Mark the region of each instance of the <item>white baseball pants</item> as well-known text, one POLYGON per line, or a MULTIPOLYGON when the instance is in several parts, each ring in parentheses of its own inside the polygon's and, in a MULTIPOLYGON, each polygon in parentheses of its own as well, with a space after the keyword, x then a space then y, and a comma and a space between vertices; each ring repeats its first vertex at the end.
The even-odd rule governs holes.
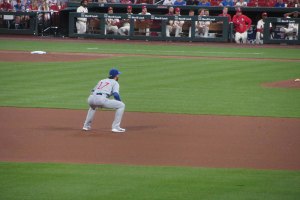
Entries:
POLYGON ((87 114, 86 119, 84 123, 84 127, 91 127, 95 114, 96 110, 96 108, 101 108, 116 109, 116 111, 113 123, 112 124, 112 129, 116 129, 120 128, 120 126, 125 108, 125 104, 123 102, 112 99, 106 98, 106 96, 104 95, 90 95, 88 99, 88 103, 90 107, 87 114))
POLYGON ((86 22, 81 21, 77 21, 76 24, 77 32, 78 34, 82 34, 86 33, 86 22))
POLYGON ((237 32, 235 34, 235 39, 236 43, 242 43, 246 44, 247 40, 247 38, 248 34, 246 30, 245 32, 241 33, 237 32))

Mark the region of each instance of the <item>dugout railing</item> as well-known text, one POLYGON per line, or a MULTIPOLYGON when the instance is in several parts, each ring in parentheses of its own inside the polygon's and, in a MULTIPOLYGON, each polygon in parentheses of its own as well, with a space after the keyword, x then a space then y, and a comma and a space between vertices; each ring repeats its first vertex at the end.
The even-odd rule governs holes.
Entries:
POLYGON ((29 35, 46 36, 51 35, 56 36, 60 27, 60 19, 58 11, 35 11, 25 12, 27 11, 22 12, 18 11, 19 12, 0 12, 0 34, 8 34, 29 35))
POLYGON ((31 35, 35 35, 37 32, 37 12, 0 12, 0 33, 3 34, 18 34, 27 35, 25 34, 31 35))
MULTIPOLYGON (((144 15, 134 14, 130 15, 126 14, 110 14, 88 13, 81 13, 71 12, 69 15, 69 37, 99 38, 125 39, 150 40, 188 41, 196 41, 219 42, 227 42, 229 38, 229 25, 228 18, 211 16, 207 17, 191 16, 177 16, 155 15, 144 15), (125 19, 129 19, 130 25, 130 30, 127 35, 124 36, 117 34, 110 33, 105 31, 106 21, 108 19, 118 19, 121 21, 125 19), (166 30, 169 20, 178 20, 184 22, 180 36, 179 38, 172 34, 168 38, 166 35, 166 30), (84 34, 77 34, 76 29, 76 22, 77 18, 87 18, 87 32, 84 34), (205 36, 196 32, 195 22, 205 22, 209 23, 209 34, 205 36), (146 30, 149 29, 149 32, 146 30)), ((120 23, 118 27, 119 28, 123 25, 120 23)))
POLYGON ((298 18, 266 18, 265 22, 264 37, 264 44, 276 44, 280 43, 293 44, 300 44, 300 39, 298 31, 299 29, 300 19, 298 18))

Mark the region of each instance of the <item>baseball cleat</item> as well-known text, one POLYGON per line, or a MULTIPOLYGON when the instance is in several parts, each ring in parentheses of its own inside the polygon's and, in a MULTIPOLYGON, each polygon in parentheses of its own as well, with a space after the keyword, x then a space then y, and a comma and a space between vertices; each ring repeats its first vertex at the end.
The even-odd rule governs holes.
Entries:
POLYGON ((87 131, 91 130, 91 127, 85 127, 85 125, 82 129, 82 130, 87 131))
POLYGON ((117 132, 118 133, 127 131, 125 129, 121 128, 115 128, 111 130, 113 131, 111 132, 117 132))

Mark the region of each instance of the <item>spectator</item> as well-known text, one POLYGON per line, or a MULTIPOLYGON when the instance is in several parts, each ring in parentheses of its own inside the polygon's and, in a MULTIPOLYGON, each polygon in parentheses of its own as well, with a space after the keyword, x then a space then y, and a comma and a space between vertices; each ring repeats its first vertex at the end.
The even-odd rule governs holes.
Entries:
POLYGON ((276 7, 285 7, 285 2, 284 4, 283 0, 277 0, 277 3, 273 6, 276 7))
MULTIPOLYGON (((141 33, 145 33, 146 36, 149 36, 150 34, 150 32, 151 20, 138 20, 137 22, 139 25, 139 32, 141 33)), ((151 15, 151 13, 147 12, 147 8, 144 4, 144 6, 142 6, 142 12, 138 14, 141 15, 151 15)))
MULTIPOLYGON (((172 33, 175 33, 175 37, 180 37, 180 35, 182 32, 182 27, 184 23, 184 21, 174 20, 169 20, 169 21, 166 27, 166 37, 170 37, 171 32, 172 33)), ((175 8, 175 14, 173 15, 177 16, 180 16, 180 8, 175 8)))
POLYGON ((197 0, 187 0, 186 3, 186 5, 198 5, 199 3, 199 1, 197 0))
POLYGON ((221 1, 220 6, 224 6, 233 7, 234 5, 234 1, 232 0, 222 0, 222 3, 221 1))
MULTIPOLYGON (((198 33, 200 37, 208 37, 209 27, 210 25, 210 21, 199 21, 197 22, 196 23, 196 33, 198 33)), ((204 9, 199 9, 198 12, 199 16, 202 17, 208 16, 209 14, 208 10, 204 9)))
POLYGON ((186 6, 186 1, 184 0, 175 0, 173 4, 175 6, 186 6))
POLYGON ((174 8, 173 7, 169 7, 168 12, 166 15, 171 16, 175 15, 174 14, 174 8))
MULTIPOLYGON (((288 22, 288 26, 286 29, 285 27, 281 28, 281 32, 283 32, 287 38, 288 39, 290 40, 295 39, 298 37, 298 25, 299 25, 298 23, 294 23, 290 22, 289 24, 288 22)), ((289 18, 297 18, 299 17, 299 13, 298 11, 294 11, 294 12, 284 14, 284 17, 289 18)))
MULTIPOLYGON (((185 21, 182 27, 183 31, 188 31, 188 37, 191 37, 191 30, 192 22, 190 21, 185 21)), ((194 10, 190 9, 192 10, 189 10, 189 16, 192 17, 193 17, 195 13, 194 10)))
POLYGON ((38 11, 39 6, 38 5, 38 1, 37 0, 33 0, 29 6, 29 10, 32 11, 38 11))
POLYGON ((249 2, 247 2, 247 6, 250 7, 265 7, 265 0, 252 0, 249 2))
POLYGON ((265 6, 268 7, 274 7, 275 5, 275 0, 265 0, 265 6))
POLYGON ((42 23, 47 23, 50 19, 50 15, 49 11, 50 11, 49 5, 46 0, 43 0, 42 4, 40 5, 38 10, 41 14, 39 16, 39 20, 41 20, 44 22, 42 23))
MULTIPOLYGON (((263 13, 262 14, 262 19, 259 20, 257 24, 256 40, 256 44, 263 44, 263 35, 265 23, 265 19, 267 18, 267 13, 265 12, 263 13)), ((272 26, 271 22, 269 25, 270 29, 272 26)))
MULTIPOLYGON (((117 35, 118 31, 118 25, 120 21, 118 20, 120 19, 115 19, 107 18, 106 21, 105 29, 105 33, 103 34, 107 35, 106 34, 111 32, 115 35, 117 35)), ((110 7, 109 6, 108 11, 107 13, 109 14, 113 14, 113 9, 114 8, 110 7)))
POLYGON ((247 2, 244 0, 238 0, 240 1, 236 2, 235 6, 240 7, 247 7, 247 2))
POLYGON ((59 1, 58 4, 58 8, 59 10, 63 10, 67 7, 67 3, 62 1, 59 1))
POLYGON ((164 0, 163 5, 172 6, 173 4, 173 0, 164 0))
POLYGON ((239 9, 238 9, 233 17, 232 21, 234 25, 235 33, 235 39, 236 43, 243 43, 245 44, 247 40, 248 33, 247 32, 248 30, 251 26, 252 20, 248 17, 245 15, 243 15, 241 10, 239 9))
POLYGON ((135 4, 154 4, 155 2, 155 0, 135 0, 134 3, 135 4))
POLYGON ((231 22, 231 16, 232 15, 228 14, 228 7, 224 7, 222 13, 217 16, 227 17, 228 18, 228 22, 231 22))
POLYGON ((198 6, 203 7, 208 7, 212 5, 210 4, 212 3, 208 2, 208 0, 200 0, 200 3, 199 1, 198 6))
POLYGON ((14 10, 17 11, 25 11, 25 7, 21 2, 21 0, 17 0, 17 4, 15 5, 14 6, 14 10))
MULTIPOLYGON (((77 32, 78 34, 82 34, 86 33, 86 28, 87 18, 79 17, 78 16, 76 24, 77 32)), ((87 9, 88 1, 86 0, 82 0, 81 3, 81 4, 77 9, 77 13, 88 13, 88 7, 87 9)))
MULTIPOLYGON (((25 16, 19 15, 15 15, 15 29, 19 29, 23 27, 21 25, 22 21, 26 20, 25 19, 25 16)), ((17 0, 17 4, 15 6, 14 4, 14 9, 12 9, 16 12, 23 12, 25 11, 25 7, 21 2, 21 0, 17 0)))
POLYGON ((58 2, 54 1, 50 2, 52 1, 49 1, 50 5, 50 9, 49 7, 50 11, 59 11, 58 2))
POLYGON ((0 4, 0 11, 12 11, 13 9, 12 5, 9 3, 9 0, 3 0, 3 3, 0 4))
MULTIPOLYGON (((125 35, 129 35, 130 27, 130 19, 126 18, 127 19, 124 19, 121 21, 122 25, 122 27, 118 29, 119 34, 125 36, 125 35)), ((128 14, 133 14, 132 11, 132 6, 128 5, 130 6, 127 6, 127 14, 130 15, 128 14)))
POLYGON ((287 7, 297 7, 298 5, 297 6, 298 2, 297 1, 299 0, 288 0, 287 3, 287 7))

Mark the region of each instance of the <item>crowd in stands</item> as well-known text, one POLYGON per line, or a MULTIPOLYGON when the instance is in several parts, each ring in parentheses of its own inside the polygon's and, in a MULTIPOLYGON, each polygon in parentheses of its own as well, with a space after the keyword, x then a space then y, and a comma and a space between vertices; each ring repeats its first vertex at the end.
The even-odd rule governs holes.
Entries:
POLYGON ((44 10, 50 11, 50 10, 54 11, 58 11, 63 9, 67 6, 66 5, 67 0, 0 0, 0 11, 46 11, 44 10))
MULTIPOLYGON (((93 2, 102 3, 131 4, 161 4, 169 6, 178 6, 193 5, 197 5, 201 7, 219 6, 236 7, 296 7, 300 6, 299 0, 89 0, 88 3, 93 2)), ((30 11, 51 10, 58 11, 64 9, 68 0, 0 0, 0 11, 30 11)))
MULTIPOLYGON (((243 7, 296 7, 300 6, 299 4, 299 0, 185 0, 181 0, 186 3, 183 5, 195 5, 207 7, 214 6, 225 6, 232 7, 236 6, 243 7)), ((177 2, 176 1, 178 0, 164 0, 162 5, 169 5, 176 6, 177 2)))
MULTIPOLYGON (((41 23, 43 23, 43 26, 48 23, 49 23, 51 17, 58 17, 54 15, 59 15, 59 11, 65 9, 67 6, 66 1, 68 0, 0 0, 0 11, 5 12, 38 12, 38 18, 41 23)), ((0 22, 0 26, 5 28, 14 29, 25 29, 29 28, 29 23, 30 17, 27 15, 15 15, 13 20, 4 20, 1 16, 0 22)))
POLYGON ((296 7, 300 7, 299 2, 299 0, 89 0, 89 2, 103 3, 103 4, 107 3, 126 4, 161 4, 171 6, 176 6, 195 5, 207 7, 212 6, 227 6, 232 7, 236 6, 245 7, 296 7))

